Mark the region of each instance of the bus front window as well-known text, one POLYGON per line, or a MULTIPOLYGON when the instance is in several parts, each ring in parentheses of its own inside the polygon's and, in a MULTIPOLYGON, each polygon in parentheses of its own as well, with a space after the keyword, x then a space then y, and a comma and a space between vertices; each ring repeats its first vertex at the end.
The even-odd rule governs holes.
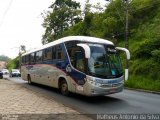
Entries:
POLYGON ((91 52, 91 56, 88 60, 88 64, 89 74, 96 77, 107 78, 113 78, 118 77, 122 75, 122 67, 121 62, 119 56, 117 52, 113 46, 110 46, 98 44, 89 44, 91 52))

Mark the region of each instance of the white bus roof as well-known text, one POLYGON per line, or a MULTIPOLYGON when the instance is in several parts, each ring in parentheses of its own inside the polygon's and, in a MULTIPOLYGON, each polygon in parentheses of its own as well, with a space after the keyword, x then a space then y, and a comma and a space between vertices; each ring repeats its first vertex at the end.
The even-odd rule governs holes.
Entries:
POLYGON ((62 43, 69 41, 80 41, 85 42, 100 43, 105 44, 114 45, 112 42, 104 39, 94 37, 84 36, 67 36, 69 37, 64 37, 49 43, 44 45, 37 49, 32 50, 23 54, 22 56, 29 54, 33 52, 35 52, 49 47, 62 43))

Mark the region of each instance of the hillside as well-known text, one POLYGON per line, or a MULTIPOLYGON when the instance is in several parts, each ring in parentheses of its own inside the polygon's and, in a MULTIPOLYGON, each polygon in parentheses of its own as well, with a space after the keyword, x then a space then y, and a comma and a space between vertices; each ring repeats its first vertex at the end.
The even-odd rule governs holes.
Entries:
MULTIPOLYGON (((160 91, 160 5, 160 1, 153 3, 148 0, 149 1, 146 0, 146 4, 148 1, 148 5, 144 5, 144 7, 142 8, 134 14, 133 22, 131 26, 130 30, 132 34, 129 37, 129 48, 131 52, 131 56, 132 56, 130 63, 130 72, 131 76, 129 81, 127 81, 126 86, 131 87, 147 89, 152 90, 160 91), (149 2, 151 3, 153 4, 149 4, 149 2)), ((133 4, 137 5, 136 3, 133 4)), ((138 7, 141 5, 137 6, 138 7)))
POLYGON ((10 58, 4 55, 0 55, 0 61, 6 61, 6 62, 10 60, 10 58))
POLYGON ((138 15, 136 15, 134 19, 140 19, 138 23, 137 21, 137 24, 132 25, 131 31, 133 31, 129 39, 130 43, 130 49, 132 54, 131 65, 131 73, 135 75, 146 75, 154 79, 160 79, 160 4, 158 7, 157 3, 155 6, 148 6, 148 8, 141 11, 140 16, 138 15))
POLYGON ((6 68, 7 63, 11 60, 10 58, 4 55, 0 55, 0 69, 6 68))

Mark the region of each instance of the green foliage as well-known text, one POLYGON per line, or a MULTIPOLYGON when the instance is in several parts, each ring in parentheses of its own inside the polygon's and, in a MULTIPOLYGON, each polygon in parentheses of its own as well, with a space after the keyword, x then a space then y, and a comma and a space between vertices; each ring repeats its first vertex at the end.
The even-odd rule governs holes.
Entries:
POLYGON ((114 32, 117 32, 114 30, 116 30, 118 23, 117 19, 113 17, 108 17, 104 19, 103 22, 103 27, 105 36, 110 36, 108 37, 114 36, 114 32))
POLYGON ((146 39, 141 42, 139 42, 139 46, 134 50, 133 49, 134 53, 133 51, 133 56, 137 58, 151 58, 153 56, 152 52, 160 48, 160 40, 153 40, 155 39, 152 40, 146 39))
MULTIPOLYGON (((159 0, 132 0, 132 11, 131 11, 134 16, 134 17, 139 18, 144 18, 144 17, 147 18, 151 16, 146 16, 146 14, 150 14, 154 15, 155 11, 154 13, 154 10, 157 9, 158 5, 160 2, 159 0)), ((145 20, 147 19, 143 19, 145 20)))
POLYGON ((155 50, 151 52, 153 58, 155 62, 156 62, 160 63, 160 49, 156 50, 155 50))
POLYGON ((155 79, 148 78, 145 76, 141 76, 143 75, 137 76, 138 75, 135 76, 133 75, 128 78, 130 79, 125 82, 125 87, 135 88, 139 89, 143 89, 147 90, 156 91, 160 92, 160 79, 155 80, 155 79))
POLYGON ((19 57, 17 57, 14 59, 9 61, 7 65, 7 69, 11 70, 12 69, 18 69, 19 67, 19 57))
POLYGON ((156 63, 153 59, 146 59, 140 60, 142 59, 138 59, 133 61, 132 60, 132 64, 130 68, 130 72, 131 74, 136 76, 137 75, 142 75, 147 76, 153 79, 157 79, 160 78, 160 72, 159 67, 160 69, 160 65, 157 61, 156 63))
POLYGON ((84 22, 80 22, 75 25, 73 26, 75 27, 73 27, 68 30, 64 32, 64 36, 78 35, 83 35, 87 33, 85 33, 86 29, 85 31, 86 28, 84 22))

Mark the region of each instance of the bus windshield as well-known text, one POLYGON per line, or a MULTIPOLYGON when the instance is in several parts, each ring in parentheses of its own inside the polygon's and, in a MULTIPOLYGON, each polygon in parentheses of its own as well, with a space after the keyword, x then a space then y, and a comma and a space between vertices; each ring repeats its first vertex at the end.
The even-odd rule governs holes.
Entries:
POLYGON ((114 46, 109 45, 95 44, 88 44, 90 48, 91 52, 91 56, 88 60, 88 64, 89 74, 96 77, 105 78, 113 78, 122 76, 122 71, 123 73, 122 68, 121 61, 119 55, 114 47, 114 46))

